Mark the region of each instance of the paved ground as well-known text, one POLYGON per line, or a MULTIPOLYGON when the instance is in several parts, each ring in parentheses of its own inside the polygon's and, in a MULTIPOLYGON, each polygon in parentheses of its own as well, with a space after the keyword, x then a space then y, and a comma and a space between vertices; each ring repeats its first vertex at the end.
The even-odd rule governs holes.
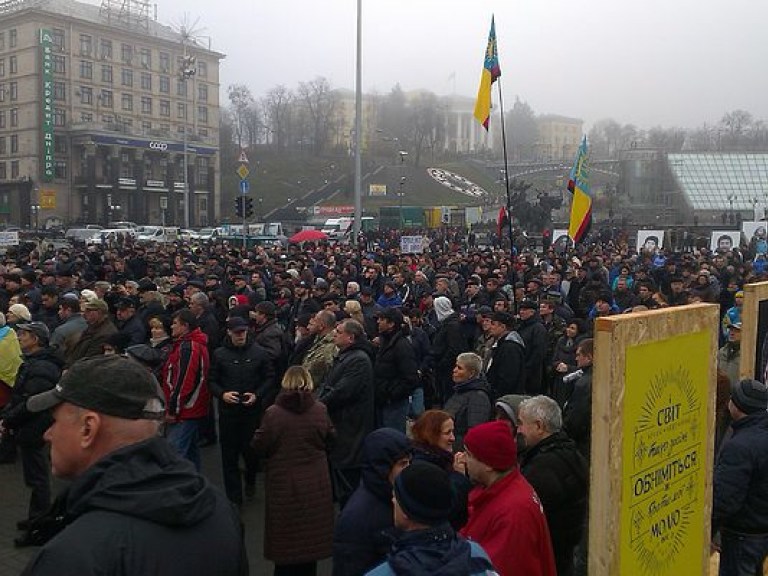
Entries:
MULTIPOLYGON (((16 522, 25 517, 29 491, 23 486, 21 464, 17 463, 0 465, 0 576, 16 576, 20 573, 37 548, 14 548, 13 539, 19 535, 15 528, 16 522)), ((264 498, 263 477, 260 473, 258 478, 256 499, 244 505, 243 518, 246 528, 246 541, 252 575, 265 576, 272 574, 272 564, 264 560, 262 555, 264 498)), ((207 447, 202 449, 203 461, 203 473, 218 486, 222 487, 220 455, 218 447, 207 447)), ((320 564, 319 576, 330 576, 330 560, 320 564)))

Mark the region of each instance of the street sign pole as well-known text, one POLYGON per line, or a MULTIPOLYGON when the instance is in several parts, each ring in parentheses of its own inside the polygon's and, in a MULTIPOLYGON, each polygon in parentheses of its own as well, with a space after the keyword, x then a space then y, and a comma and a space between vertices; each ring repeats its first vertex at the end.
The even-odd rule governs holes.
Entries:
POLYGON ((238 161, 240 165, 236 171, 240 179, 240 193, 242 200, 242 244, 244 256, 247 251, 247 221, 246 208, 247 204, 246 200, 249 193, 249 182, 247 179, 250 172, 247 166, 249 162, 245 150, 241 150, 241 151, 238 161))

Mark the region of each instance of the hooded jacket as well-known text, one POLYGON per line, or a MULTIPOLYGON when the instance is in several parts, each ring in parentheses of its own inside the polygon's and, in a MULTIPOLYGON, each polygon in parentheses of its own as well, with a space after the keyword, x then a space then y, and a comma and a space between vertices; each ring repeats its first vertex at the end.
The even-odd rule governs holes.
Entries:
POLYGON ((392 466, 400 459, 408 454, 410 450, 408 439, 403 433, 393 429, 381 428, 371 433, 366 439, 364 445, 361 482, 342 511, 335 528, 333 547, 333 576, 359 576, 383 561, 392 544, 383 531, 393 528, 392 486, 388 479, 392 466))
POLYGON ((160 574, 167 576, 202 574, 213 576, 239 576, 248 574, 248 564, 239 522, 231 505, 204 477, 196 473, 190 463, 178 457, 164 439, 156 437, 117 450, 99 461, 74 481, 57 501, 58 513, 54 521, 60 531, 42 547, 23 572, 24 576, 54 576, 64 574, 92 575, 101 574, 121 575, 160 574))
POLYGON ((173 345, 162 371, 162 385, 166 400, 167 414, 172 417, 182 420, 201 418, 207 415, 210 395, 207 381, 209 369, 209 360, 206 335, 198 328, 173 341, 173 345))

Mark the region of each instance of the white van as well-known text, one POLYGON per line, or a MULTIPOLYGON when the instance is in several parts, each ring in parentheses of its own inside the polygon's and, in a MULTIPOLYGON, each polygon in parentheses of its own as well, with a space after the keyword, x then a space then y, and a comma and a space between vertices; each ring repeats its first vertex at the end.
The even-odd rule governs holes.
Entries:
POLYGON ((178 241, 179 237, 179 227, 148 226, 139 227, 137 241, 143 243, 155 242, 166 243, 178 241))

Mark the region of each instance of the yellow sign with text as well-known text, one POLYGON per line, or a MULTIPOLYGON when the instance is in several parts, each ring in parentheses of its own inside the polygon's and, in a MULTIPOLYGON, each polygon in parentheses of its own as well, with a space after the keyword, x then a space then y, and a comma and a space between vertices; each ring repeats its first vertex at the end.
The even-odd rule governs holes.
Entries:
POLYGON ((623 453, 620 558, 621 574, 640 576, 679 575, 689 573, 690 567, 700 565, 704 539, 705 489, 707 474, 707 414, 709 387, 710 333, 703 331, 627 348, 626 352, 623 430, 623 453))
POLYGON ((40 207, 47 210, 56 209, 56 190, 40 190, 40 207))

